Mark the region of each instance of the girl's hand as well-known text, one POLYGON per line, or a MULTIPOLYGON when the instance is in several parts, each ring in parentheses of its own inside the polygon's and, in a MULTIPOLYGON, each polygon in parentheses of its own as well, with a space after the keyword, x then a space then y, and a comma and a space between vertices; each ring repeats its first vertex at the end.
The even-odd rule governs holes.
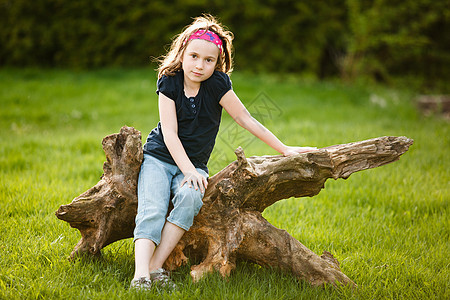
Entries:
POLYGON ((206 190, 208 183, 206 178, 197 171, 195 169, 194 171, 184 174, 185 176, 180 185, 180 187, 184 185, 183 184, 187 183, 189 188, 192 188, 193 185, 196 191, 199 187, 202 194, 206 190))
POLYGON ((285 156, 290 156, 295 155, 301 153, 316 151, 318 150, 317 147, 294 147, 286 146, 282 153, 285 156))

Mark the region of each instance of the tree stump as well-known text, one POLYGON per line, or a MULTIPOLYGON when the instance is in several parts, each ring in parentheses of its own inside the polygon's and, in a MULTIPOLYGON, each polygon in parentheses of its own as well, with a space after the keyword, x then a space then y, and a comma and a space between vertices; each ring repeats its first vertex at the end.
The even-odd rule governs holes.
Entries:
MULTIPOLYGON (((328 251, 318 256, 286 232, 275 227, 261 216, 265 208, 280 200, 292 197, 310 197, 319 193, 328 178, 347 178, 354 172, 377 167, 398 160, 414 141, 405 137, 380 137, 375 139, 323 148, 318 151, 288 157, 276 156, 245 157, 243 150, 239 147, 235 152, 238 159, 210 178, 203 200, 204 204, 192 227, 183 237, 165 263, 166 269, 173 270, 188 262, 188 256, 200 258, 201 263, 191 267, 191 276, 195 282, 207 273, 217 271, 225 277, 235 268, 237 260, 247 260, 263 266, 269 266, 289 272, 314 286, 339 283, 349 285, 355 285, 340 269, 338 261, 328 251)), ((141 133, 134 128, 123 126, 119 133, 105 137, 102 143, 107 160, 103 165, 104 174, 96 185, 73 200, 70 204, 60 206, 55 215, 81 231, 82 237, 71 254, 72 258, 81 254, 97 255, 103 247, 118 240, 132 237, 137 206, 136 187, 142 156, 141 133)))

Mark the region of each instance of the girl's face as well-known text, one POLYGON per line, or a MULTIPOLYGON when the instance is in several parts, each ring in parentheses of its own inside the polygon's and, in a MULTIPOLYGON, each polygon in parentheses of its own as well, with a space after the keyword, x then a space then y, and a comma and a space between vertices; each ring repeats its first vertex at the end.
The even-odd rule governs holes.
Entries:
POLYGON ((194 39, 189 42, 184 52, 181 60, 182 64, 182 68, 184 72, 184 79, 192 84, 199 84, 209 78, 213 74, 218 60, 219 50, 217 46, 211 42, 205 40, 199 39, 194 39))

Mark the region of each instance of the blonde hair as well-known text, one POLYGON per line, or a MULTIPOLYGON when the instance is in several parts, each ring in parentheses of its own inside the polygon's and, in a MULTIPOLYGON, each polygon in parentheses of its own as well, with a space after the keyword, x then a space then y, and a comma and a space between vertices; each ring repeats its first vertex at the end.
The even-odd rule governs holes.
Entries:
POLYGON ((174 76, 176 72, 182 69, 181 58, 188 44, 185 41, 194 33, 199 30, 210 30, 217 34, 222 41, 223 45, 223 50, 219 54, 218 60, 215 69, 229 74, 232 72, 233 68, 232 53, 233 49, 232 44, 233 36, 232 32, 226 30, 213 16, 205 14, 197 18, 179 34, 175 37, 167 54, 159 59, 158 78, 160 78, 164 75, 169 76, 174 76))

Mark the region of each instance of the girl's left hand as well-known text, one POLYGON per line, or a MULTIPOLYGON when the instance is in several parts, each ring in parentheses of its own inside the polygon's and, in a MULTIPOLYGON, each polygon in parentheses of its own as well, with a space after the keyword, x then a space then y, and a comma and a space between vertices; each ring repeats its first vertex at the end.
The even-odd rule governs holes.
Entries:
POLYGON ((194 171, 186 173, 184 178, 180 184, 180 187, 184 185, 185 183, 189 185, 187 186, 190 188, 194 187, 196 191, 200 188, 201 193, 204 193, 207 187, 208 183, 207 179, 196 170, 194 170, 194 171))
POLYGON ((318 147, 296 147, 286 146, 286 147, 282 153, 284 156, 288 156, 297 155, 295 154, 310 152, 319 150, 316 148, 318 147))

